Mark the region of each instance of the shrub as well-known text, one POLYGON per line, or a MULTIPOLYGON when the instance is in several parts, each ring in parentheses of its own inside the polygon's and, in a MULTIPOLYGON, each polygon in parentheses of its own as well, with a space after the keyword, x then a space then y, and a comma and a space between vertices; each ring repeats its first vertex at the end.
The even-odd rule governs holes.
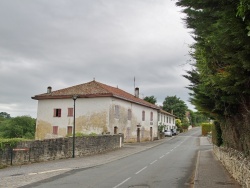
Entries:
POLYGON ((18 143, 22 141, 27 141, 27 139, 22 138, 18 138, 6 139, 0 138, 0 149, 3 149, 7 147, 8 146, 12 148, 16 146, 17 144, 18 143))
POLYGON ((211 132, 211 128, 212 124, 208 123, 202 123, 201 127, 202 125, 202 135, 205 136, 210 132, 211 132))
POLYGON ((217 121, 216 120, 212 126, 212 140, 213 144, 218 145, 216 146, 221 146, 223 143, 222 135, 222 131, 220 125, 221 124, 217 121))

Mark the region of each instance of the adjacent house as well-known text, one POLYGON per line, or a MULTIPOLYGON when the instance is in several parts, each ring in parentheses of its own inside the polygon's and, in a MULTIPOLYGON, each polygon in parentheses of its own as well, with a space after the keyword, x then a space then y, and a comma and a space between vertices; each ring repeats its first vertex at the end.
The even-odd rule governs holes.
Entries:
MULTIPOLYGON (((36 95, 31 98, 38 101, 36 131, 36 139, 43 139, 63 137, 72 134, 74 117, 74 102, 73 97, 75 97, 75 132, 88 134, 92 133, 101 134, 115 134, 124 133, 124 142, 135 142, 151 140, 157 137, 158 127, 158 118, 159 114, 164 114, 162 110, 157 106, 139 98, 139 88, 135 88, 135 96, 122 90, 117 87, 112 87, 94 80, 90 82, 78 85, 55 91, 50 87, 47 88, 47 93, 36 95)), ((171 124, 175 123, 174 122, 173 116, 171 119, 166 120, 171 124)))
POLYGON ((176 130, 177 128, 175 124, 175 120, 176 116, 172 113, 174 112, 170 113, 165 111, 161 109, 158 112, 158 126, 163 125, 164 125, 164 129, 167 130, 176 130))

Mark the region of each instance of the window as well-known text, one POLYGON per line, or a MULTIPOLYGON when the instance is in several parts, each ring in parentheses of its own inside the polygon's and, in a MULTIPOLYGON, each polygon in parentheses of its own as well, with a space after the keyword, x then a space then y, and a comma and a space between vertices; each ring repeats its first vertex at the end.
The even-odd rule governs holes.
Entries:
POLYGON ((151 112, 150 115, 150 121, 153 121, 153 112, 151 112))
POLYGON ((67 129, 67 133, 68 135, 72 135, 72 126, 68 126, 67 129))
POLYGON ((73 108, 68 108, 68 117, 72 117, 73 115, 73 108))
POLYGON ((119 119, 119 106, 117 105, 115 105, 115 118, 119 119))
POLYGON ((131 109, 128 109, 128 120, 131 120, 132 116, 132 112, 131 109))
POLYGON ((145 121, 145 111, 142 111, 142 121, 145 121))
POLYGON ((61 117, 61 109, 54 109, 54 117, 61 117))
POLYGON ((166 122, 166 116, 164 114, 164 122, 166 122))
POLYGON ((171 123, 171 116, 169 119, 169 123, 171 123))
POLYGON ((168 115, 167 117, 167 124, 168 122, 168 115))
POLYGON ((53 133, 54 135, 58 135, 58 126, 53 126, 53 133))

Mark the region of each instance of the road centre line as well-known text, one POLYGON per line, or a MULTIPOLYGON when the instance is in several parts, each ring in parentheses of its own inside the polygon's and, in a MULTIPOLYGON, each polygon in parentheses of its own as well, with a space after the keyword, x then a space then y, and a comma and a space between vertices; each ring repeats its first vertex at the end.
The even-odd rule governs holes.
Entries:
POLYGON ((160 158, 160 159, 164 157, 166 155, 162 155, 160 158))
POLYGON ((171 152, 167 152, 166 155, 170 153, 171 152))
POLYGON ((158 161, 156 160, 150 163, 151 165, 155 163, 156 162, 158 161))
POLYGON ((147 166, 146 166, 140 170, 134 174, 138 174, 147 168, 147 166))
POLYGON ((118 188, 119 186, 123 184, 131 178, 130 176, 129 178, 128 178, 119 184, 112 188, 118 188))

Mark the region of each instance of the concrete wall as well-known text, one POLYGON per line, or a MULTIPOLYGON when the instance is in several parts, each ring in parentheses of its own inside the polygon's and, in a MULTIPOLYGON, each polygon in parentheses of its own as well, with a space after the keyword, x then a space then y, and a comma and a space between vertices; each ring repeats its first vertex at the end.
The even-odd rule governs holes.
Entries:
POLYGON ((242 153, 232 149, 228 149, 221 147, 214 146, 213 151, 216 156, 222 163, 232 176, 240 183, 243 188, 250 188, 250 159, 245 158, 242 153))
MULTIPOLYGON (((59 138, 55 139, 39 140, 19 143, 15 148, 28 148, 28 151, 12 151, 12 161, 13 165, 19 165, 27 163, 35 162, 39 162, 52 160, 63 159, 72 157, 73 140, 71 136, 70 138, 59 138)), ((122 147, 123 143, 123 135, 103 135, 101 136, 94 136, 76 137, 75 142, 75 157, 97 154, 100 153, 113 150, 122 147)), ((0 150, 0 167, 7 166, 11 164, 11 150, 7 148, 8 149, 0 150)))

